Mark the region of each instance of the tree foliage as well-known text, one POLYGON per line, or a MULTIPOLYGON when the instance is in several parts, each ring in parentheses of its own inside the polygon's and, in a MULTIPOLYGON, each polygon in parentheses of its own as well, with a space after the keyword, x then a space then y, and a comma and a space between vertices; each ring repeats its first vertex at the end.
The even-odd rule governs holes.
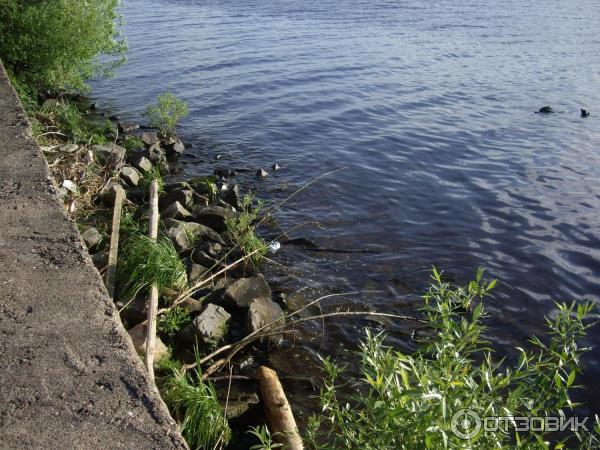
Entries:
POLYGON ((324 360, 327 377, 321 395, 322 414, 313 417, 308 428, 308 443, 310 448, 391 450, 412 449, 481 449, 522 448, 527 449, 598 448, 598 425, 588 421, 589 433, 573 432, 563 438, 551 435, 546 429, 517 430, 514 418, 549 417, 564 417, 574 413, 569 391, 576 387, 576 377, 581 371, 581 357, 588 349, 578 346, 590 325, 592 304, 558 304, 554 319, 547 319, 548 339, 531 339, 529 350, 519 348, 520 359, 515 367, 495 358, 481 335, 485 330, 482 320, 485 316, 482 300, 496 282, 484 283, 480 274, 467 287, 453 287, 442 281, 440 274, 434 270, 432 287, 424 297, 425 303, 424 312, 430 329, 420 348, 411 356, 384 345, 383 336, 369 333, 361 348, 362 387, 351 390, 362 392, 350 399, 343 399, 340 394, 343 383, 342 370, 328 359, 324 360), (507 426, 490 431, 477 426, 486 418, 507 418, 507 426))
POLYGON ((0 57, 21 97, 26 96, 33 99, 40 92, 83 91, 87 89, 85 81, 95 76, 109 75, 114 67, 123 62, 126 49, 125 39, 119 34, 118 27, 121 22, 121 17, 118 12, 119 0, 0 0, 0 57))

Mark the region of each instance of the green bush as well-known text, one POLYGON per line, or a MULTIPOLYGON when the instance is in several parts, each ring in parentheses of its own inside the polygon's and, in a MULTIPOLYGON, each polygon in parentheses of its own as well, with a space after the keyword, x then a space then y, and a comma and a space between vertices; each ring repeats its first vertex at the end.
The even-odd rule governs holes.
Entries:
POLYGON ((518 349, 521 357, 515 367, 510 367, 502 361, 495 361, 487 344, 482 340, 484 309, 481 300, 496 283, 483 284, 480 270, 476 279, 465 288, 453 287, 441 280, 440 274, 434 271, 434 283, 424 298, 426 320, 430 328, 429 334, 415 354, 409 355, 385 346, 381 335, 368 334, 361 348, 362 394, 345 401, 339 397, 342 370, 329 360, 324 361, 327 379, 320 396, 323 415, 311 418, 308 430, 308 441, 312 448, 341 449, 454 449, 463 448, 490 449, 515 448, 534 449, 563 448, 567 443, 582 448, 598 448, 597 434, 573 434, 551 448, 547 431, 516 432, 513 423, 504 431, 487 432, 466 427, 469 423, 462 420, 464 411, 471 411, 482 419, 486 417, 561 417, 574 406, 569 396, 577 374, 581 372, 580 357, 587 351, 576 343, 591 325, 583 322, 592 309, 592 304, 558 305, 557 317, 547 321, 550 339, 545 343, 536 338, 530 340, 534 350, 518 349), (457 426, 462 438, 455 432, 457 426))
POLYGON ((120 19, 117 9, 120 0, 0 0, 0 56, 22 98, 29 99, 23 103, 32 102, 38 92, 83 91, 87 89, 85 81, 93 76, 110 74, 113 68, 124 61, 126 43, 117 30, 120 19), (99 60, 100 55, 110 55, 104 61, 99 60))
POLYGON ((232 218, 225 221, 228 238, 246 255, 252 254, 250 260, 256 264, 260 263, 267 252, 267 247, 265 243, 256 233, 256 226, 254 225, 263 203, 258 203, 257 207, 253 207, 252 203, 254 196, 251 194, 246 194, 241 202, 239 214, 232 218))
POLYGON ((175 307, 170 309, 160 316, 158 320, 158 330, 171 338, 173 337, 184 327, 191 321, 191 316, 189 311, 184 307, 175 307))
POLYGON ((187 103, 180 99, 170 92, 166 92, 158 95, 158 100, 156 105, 147 105, 144 114, 148 118, 150 126, 157 129, 162 136, 175 136, 176 132, 176 127, 180 120, 188 116, 189 112, 187 103))

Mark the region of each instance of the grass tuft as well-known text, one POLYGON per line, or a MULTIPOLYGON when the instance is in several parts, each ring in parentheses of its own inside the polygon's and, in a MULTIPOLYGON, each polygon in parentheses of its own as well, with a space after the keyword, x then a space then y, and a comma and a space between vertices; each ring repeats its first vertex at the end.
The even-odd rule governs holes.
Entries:
POLYGON ((124 298, 132 298, 139 292, 147 289, 154 283, 160 291, 166 288, 172 289, 178 292, 186 288, 187 284, 187 278, 185 266, 172 243, 167 237, 161 237, 154 241, 145 235, 134 233, 124 244, 118 268, 118 275, 124 298))
POLYGON ((251 254, 252 252, 257 251, 250 258, 254 264, 260 263, 267 252, 267 247, 265 243, 256 233, 256 228, 254 224, 260 211, 262 204, 259 202, 257 207, 253 207, 252 203, 254 196, 251 194, 246 194, 241 202, 240 212, 236 217, 226 220, 226 227, 229 238, 245 255, 251 254))
POLYGON ((231 432, 222 407, 219 402, 215 389, 210 383, 201 381, 201 374, 195 370, 190 373, 183 374, 179 370, 173 369, 171 374, 161 380, 161 393, 170 409, 172 414, 180 424, 181 431, 191 449, 206 449, 223 448, 229 441, 231 437, 231 432))

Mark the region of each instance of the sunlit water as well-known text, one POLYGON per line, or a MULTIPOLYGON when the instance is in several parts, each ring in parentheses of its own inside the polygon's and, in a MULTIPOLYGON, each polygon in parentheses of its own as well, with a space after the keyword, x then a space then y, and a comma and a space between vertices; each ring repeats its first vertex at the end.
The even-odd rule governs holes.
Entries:
MULTIPOLYGON (((464 283, 479 265, 501 281, 488 303, 493 315, 490 334, 500 353, 543 329, 543 315, 551 312, 554 299, 598 299, 600 283, 600 130, 600 14, 597 1, 520 0, 370 1, 335 0, 277 1, 125 0, 126 32, 130 44, 129 61, 113 79, 94 82, 94 93, 103 107, 138 121, 144 105, 168 88, 189 102, 192 115, 182 123, 182 136, 194 146, 181 161, 186 176, 206 172, 220 153, 219 165, 255 169, 278 162, 283 170, 258 183, 250 173, 239 180, 271 203, 282 199, 311 178, 344 167, 303 191, 275 214, 284 230, 305 222, 316 223, 290 232, 291 237, 309 237, 321 246, 341 250, 368 249, 369 253, 322 253, 286 246, 276 257, 291 270, 271 269, 274 288, 289 294, 306 285, 323 293, 356 291, 360 294, 332 302, 338 306, 350 303, 353 309, 372 307, 380 311, 410 313, 419 305, 418 295, 427 285, 430 266, 446 269, 449 278, 464 283), (552 105, 560 114, 533 114, 544 105, 552 105), (579 107, 590 108, 592 116, 579 118, 579 107)), ((272 354, 272 362, 289 372, 305 373, 310 365, 317 365, 316 352, 346 355, 368 321, 345 318, 326 323, 324 333, 308 340, 321 325, 305 329, 306 339, 293 349, 272 354)), ((587 360, 588 400, 599 405, 600 352, 596 349, 587 360)), ((397 321, 385 321, 396 343, 410 349, 411 326, 397 321)), ((296 402, 302 402, 303 386, 290 384, 296 402)), ((587 341, 597 345, 600 332, 597 328, 587 341)))

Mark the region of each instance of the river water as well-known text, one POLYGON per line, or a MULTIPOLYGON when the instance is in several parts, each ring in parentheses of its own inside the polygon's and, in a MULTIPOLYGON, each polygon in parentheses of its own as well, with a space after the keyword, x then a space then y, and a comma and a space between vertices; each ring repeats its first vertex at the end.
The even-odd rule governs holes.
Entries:
MULTIPOLYGON (((319 293, 357 291, 357 295, 333 301, 333 305, 410 314, 420 305, 418 295, 427 285, 432 264, 456 282, 466 282, 479 265, 501 281, 487 305, 492 314, 489 334, 500 354, 543 330, 543 316, 552 312, 553 300, 598 299, 600 291, 600 36, 600 5, 592 0, 446 0, 434 1, 332 0, 274 1, 126 0, 124 10, 130 50, 128 64, 118 70, 115 78, 93 82, 94 93, 102 107, 139 121, 143 107, 166 88, 189 101, 191 116, 182 123, 181 136, 193 145, 181 162, 184 176, 205 172, 221 154, 219 165, 257 169, 278 162, 283 169, 258 183, 252 174, 240 177, 240 181, 271 203, 281 200, 316 175, 343 168, 304 190, 275 214, 283 230, 306 223, 288 234, 311 239, 321 247, 369 252, 315 252, 285 245, 275 258, 290 270, 271 269, 275 287, 288 295, 307 285, 306 299, 319 293), (559 114, 533 114, 544 105, 551 105, 559 114), (590 108, 591 117, 580 119, 580 107, 590 108)), ((341 357, 354 347, 366 320, 339 319, 304 329, 307 339, 271 356, 273 363, 289 372, 303 372, 318 364, 316 353, 334 352, 341 357)), ((596 349, 586 360, 587 400, 600 405, 600 352, 596 349)), ((410 348, 410 325, 388 320, 387 327, 392 339, 403 348, 410 348)), ((295 403, 302 403, 304 394, 300 386, 291 386, 295 403)), ((599 328, 587 337, 590 344, 599 343, 599 328)))

